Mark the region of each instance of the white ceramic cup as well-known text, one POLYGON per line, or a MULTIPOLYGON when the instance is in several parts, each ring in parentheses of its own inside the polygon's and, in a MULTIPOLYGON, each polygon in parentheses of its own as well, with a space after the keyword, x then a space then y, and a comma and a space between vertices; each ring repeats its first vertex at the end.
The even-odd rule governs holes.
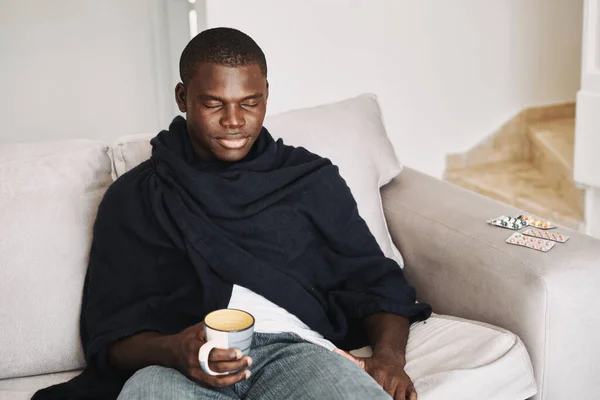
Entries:
POLYGON ((241 310, 233 309, 220 309, 207 314, 204 320, 204 328, 206 336, 206 343, 200 348, 198 357, 202 370, 212 376, 229 374, 227 373, 219 373, 211 370, 209 366, 208 358, 211 351, 215 348, 224 349, 237 348, 245 355, 249 354, 253 336, 255 320, 251 314, 241 310))

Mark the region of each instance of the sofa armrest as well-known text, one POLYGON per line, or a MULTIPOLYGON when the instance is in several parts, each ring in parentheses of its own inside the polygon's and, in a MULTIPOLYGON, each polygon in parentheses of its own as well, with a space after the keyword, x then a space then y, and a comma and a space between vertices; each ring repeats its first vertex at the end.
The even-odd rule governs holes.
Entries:
POLYGON ((597 332, 600 328, 600 241, 566 228, 559 228, 571 237, 567 243, 557 245, 547 253, 504 243, 513 231, 488 225, 485 221, 500 215, 518 215, 522 211, 405 167, 402 173, 382 189, 383 207, 392 238, 403 254, 407 279, 416 288, 419 300, 430 303, 436 312, 490 323, 510 330, 520 336, 530 353, 539 389, 537 399, 596 398, 600 390, 600 381, 597 377, 600 354, 597 332))

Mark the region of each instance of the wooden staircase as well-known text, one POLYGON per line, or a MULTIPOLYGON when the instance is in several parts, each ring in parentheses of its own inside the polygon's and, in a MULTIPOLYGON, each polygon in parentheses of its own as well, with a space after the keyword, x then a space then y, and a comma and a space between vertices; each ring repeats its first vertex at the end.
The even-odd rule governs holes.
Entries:
POLYGON ((525 110, 506 124, 489 138, 465 154, 453 154, 448 156, 445 179, 465 188, 520 208, 530 213, 580 231, 584 230, 584 191, 578 188, 573 179, 574 140, 575 126, 574 105, 561 105, 552 107, 525 110))

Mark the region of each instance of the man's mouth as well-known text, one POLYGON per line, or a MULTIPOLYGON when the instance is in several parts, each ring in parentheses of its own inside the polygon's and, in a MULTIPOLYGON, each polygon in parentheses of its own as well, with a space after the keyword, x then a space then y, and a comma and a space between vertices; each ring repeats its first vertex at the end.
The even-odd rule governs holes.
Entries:
POLYGON ((220 138, 216 139, 219 144, 224 147, 228 149, 233 150, 242 148, 249 142, 250 138, 251 137, 243 137, 239 138, 233 138, 229 139, 225 138, 220 138))

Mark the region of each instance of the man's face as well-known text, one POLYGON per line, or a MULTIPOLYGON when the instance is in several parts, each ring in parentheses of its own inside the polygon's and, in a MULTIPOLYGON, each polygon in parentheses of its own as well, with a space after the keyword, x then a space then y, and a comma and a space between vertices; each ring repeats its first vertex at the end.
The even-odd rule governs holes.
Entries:
POLYGON ((268 92, 268 84, 257 63, 241 67, 229 67, 211 63, 201 63, 186 87, 179 83, 175 89, 176 99, 179 109, 186 114, 187 128, 193 148, 197 155, 205 160, 238 161, 245 157, 260 133, 265 115, 268 92))

